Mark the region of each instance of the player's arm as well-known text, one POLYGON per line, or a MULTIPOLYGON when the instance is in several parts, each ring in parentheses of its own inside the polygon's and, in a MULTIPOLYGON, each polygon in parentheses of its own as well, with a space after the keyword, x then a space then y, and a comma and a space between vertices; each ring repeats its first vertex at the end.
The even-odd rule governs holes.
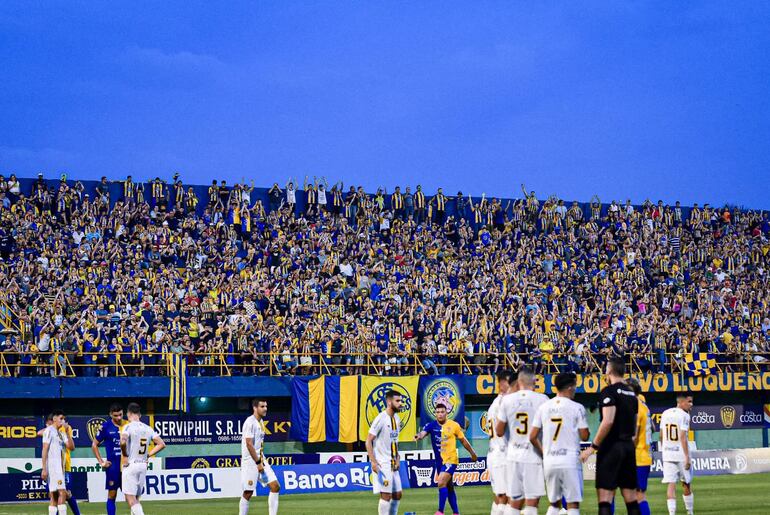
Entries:
POLYGON ((581 459, 585 462, 600 446, 603 441, 609 433, 612 427, 617 410, 615 405, 610 406, 602 406, 602 420, 596 434, 590 447, 584 450, 581 454, 581 459))
POLYGON ((380 473, 380 468, 378 463, 377 463, 373 448, 373 444, 376 434, 372 432, 375 431, 375 427, 372 426, 366 440, 365 445, 368 457, 372 467, 372 471, 376 473, 380 473))
POLYGON ((72 435, 73 434, 71 428, 68 423, 64 423, 65 430, 66 429, 65 433, 67 436, 66 449, 70 451, 74 451, 75 447, 74 441, 72 435))
POLYGON ((679 428, 679 437, 680 443, 685 460, 684 467, 685 465, 685 470, 689 470, 691 465, 691 461, 690 456, 688 439, 689 425, 681 424, 679 428))
POLYGON ((158 434, 154 434, 152 438, 153 443, 155 444, 152 450, 148 454, 148 458, 153 457, 164 449, 166 445, 162 438, 158 434))
POLYGON ((477 454, 465 436, 464 435, 460 437, 459 438, 459 439, 464 448, 467 450, 470 455, 471 458, 474 462, 478 460, 477 454))
POLYGON ((259 456, 254 445, 254 437, 247 437, 245 440, 247 449, 250 455, 258 467, 258 470, 262 468, 261 458, 259 456))
POLYGON ((532 445, 537 451, 540 456, 544 455, 543 454, 543 449, 542 444, 539 437, 540 435, 541 427, 533 425, 533 426, 530 432, 529 440, 532 445))
POLYGON ((507 423, 506 419, 502 418, 499 415, 496 421, 495 420, 494 433, 499 437, 504 437, 506 429, 507 423))
POLYGON ((425 438, 428 434, 425 430, 423 430, 421 431, 415 435, 414 439, 415 441, 419 441, 425 438))
MULTIPOLYGON (((111 466, 111 462, 108 460, 103 460, 100 454, 99 447, 101 441, 95 438, 92 441, 91 449, 100 466, 105 469, 109 468, 111 466)), ((97 437, 98 439, 98 434, 97 437)))
POLYGON ((122 456, 127 458, 128 456, 127 446, 128 442, 128 434, 125 432, 121 432, 120 439, 120 446, 122 454, 122 456))
POLYGON ((48 458, 49 442, 44 441, 41 455, 42 461, 42 469, 41 478, 46 482, 48 478, 48 458))

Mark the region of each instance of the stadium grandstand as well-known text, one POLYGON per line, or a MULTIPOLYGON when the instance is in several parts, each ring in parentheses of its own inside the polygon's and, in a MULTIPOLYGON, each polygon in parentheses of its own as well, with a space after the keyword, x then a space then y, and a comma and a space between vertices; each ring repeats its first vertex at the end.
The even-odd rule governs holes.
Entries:
POLYGON ((621 357, 633 372, 683 373, 694 365, 692 356, 709 356, 695 364, 721 371, 766 372, 770 355, 770 274, 770 224, 767 213, 728 207, 664 205, 661 201, 585 203, 554 198, 540 199, 522 188, 520 198, 486 197, 425 191, 418 184, 364 193, 363 188, 319 178, 276 182, 269 188, 213 181, 209 186, 183 184, 178 173, 168 182, 160 178, 145 183, 104 177, 101 182, 20 178, 0 176, 0 323, 0 372, 4 376, 156 376, 166 374, 169 355, 182 355, 191 376, 490 374, 529 363, 538 373, 598 373, 610 357, 621 357))

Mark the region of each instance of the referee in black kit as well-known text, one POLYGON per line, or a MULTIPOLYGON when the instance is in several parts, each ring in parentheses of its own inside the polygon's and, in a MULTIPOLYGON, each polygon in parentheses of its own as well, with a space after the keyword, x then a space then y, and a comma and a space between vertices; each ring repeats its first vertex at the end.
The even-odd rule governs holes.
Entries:
POLYGON ((609 384, 600 392, 601 423, 590 447, 582 451, 581 458, 585 462, 592 453, 597 452, 596 469, 596 482, 599 515, 610 515, 616 488, 620 487, 629 515, 637 515, 641 513, 636 497, 637 477, 634 442, 636 429, 636 419, 638 408, 637 399, 634 392, 624 381, 625 364, 621 359, 611 359, 606 366, 606 374, 609 384))

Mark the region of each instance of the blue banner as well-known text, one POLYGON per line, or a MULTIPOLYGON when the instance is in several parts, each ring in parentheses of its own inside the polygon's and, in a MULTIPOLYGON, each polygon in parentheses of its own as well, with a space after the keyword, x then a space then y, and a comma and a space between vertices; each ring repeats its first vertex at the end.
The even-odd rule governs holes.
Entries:
POLYGON ((43 427, 42 420, 30 417, 0 417, 0 448, 19 447, 34 447, 42 445, 41 441, 37 436, 37 431, 43 427))
MULTIPOLYGON (((27 474, 11 473, 13 474, 0 474, 0 502, 39 502, 48 500, 48 487, 46 482, 42 480, 39 473, 27 474)), ((77 499, 85 499, 88 497, 87 492, 87 484, 86 473, 69 473, 70 481, 67 485, 77 499)))
POLYGON ((421 426, 435 419, 435 405, 440 404, 447 406, 448 418, 457 421, 462 427, 466 428, 464 399, 465 397, 464 380, 462 376, 421 376, 419 384, 419 396, 421 408, 421 426))
MULTIPOLYGON (((166 470, 173 469, 192 469, 215 468, 238 468, 241 464, 241 456, 234 456, 176 457, 168 457, 164 459, 164 467, 166 470)), ((272 454, 264 457, 272 467, 311 464, 320 464, 319 455, 311 453, 307 454, 295 453, 297 454, 272 454)))
MULTIPOLYGON (((273 467, 281 487, 281 495, 292 494, 340 492, 361 491, 372 491, 372 482, 373 474, 369 463, 347 463, 339 464, 281 466, 273 467)), ((403 488, 409 488, 406 462, 402 461, 400 471, 403 488)), ((258 484, 257 495, 265 495, 269 494, 269 488, 258 484)))

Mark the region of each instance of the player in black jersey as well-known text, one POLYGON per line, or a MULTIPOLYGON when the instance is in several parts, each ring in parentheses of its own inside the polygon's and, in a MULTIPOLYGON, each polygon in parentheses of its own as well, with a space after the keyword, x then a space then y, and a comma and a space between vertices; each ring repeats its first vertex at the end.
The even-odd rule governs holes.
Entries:
POLYGON ((606 364, 606 374, 609 384, 600 394, 601 423, 590 447, 580 455, 585 462, 592 453, 597 452, 596 483, 599 511, 599 515, 610 515, 612 511, 612 504, 616 489, 620 487, 629 515, 639 515, 640 511, 636 496, 637 479, 634 441, 638 403, 634 392, 624 381, 625 363, 621 360, 612 359, 606 364))

